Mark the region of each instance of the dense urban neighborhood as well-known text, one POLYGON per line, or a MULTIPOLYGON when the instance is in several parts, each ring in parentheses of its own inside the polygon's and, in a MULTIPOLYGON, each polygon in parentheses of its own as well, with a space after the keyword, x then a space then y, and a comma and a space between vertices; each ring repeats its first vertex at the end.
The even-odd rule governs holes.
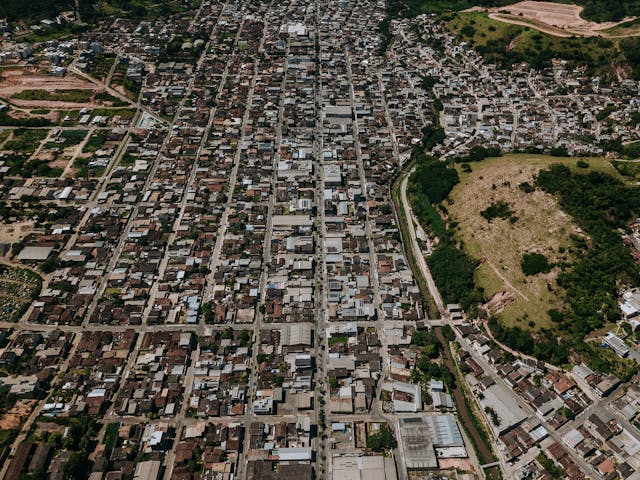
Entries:
POLYGON ((490 61, 438 14, 394 15, 395 1, 373 0, 175 0, 144 3, 149 15, 112 11, 87 24, 76 9, 32 22, 0 20, 0 480, 71 479, 110 480, 304 480, 640 479, 640 196, 638 192, 640 139, 640 81, 622 69, 609 76, 559 57, 540 69, 521 61, 507 69, 490 61))

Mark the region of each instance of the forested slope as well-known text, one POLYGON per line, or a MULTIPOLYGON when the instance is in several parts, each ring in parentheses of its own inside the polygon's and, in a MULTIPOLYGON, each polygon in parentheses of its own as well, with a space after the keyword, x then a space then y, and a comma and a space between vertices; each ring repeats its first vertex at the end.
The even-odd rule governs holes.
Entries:
MULTIPOLYGON (((159 15, 169 15, 199 5, 199 0, 77 0, 77 7, 82 20, 89 23, 106 15, 117 13, 137 18, 159 15)), ((53 18, 63 11, 76 10, 76 0, 0 0, 0 18, 7 18, 10 22, 19 21, 34 22, 46 18, 53 18)))

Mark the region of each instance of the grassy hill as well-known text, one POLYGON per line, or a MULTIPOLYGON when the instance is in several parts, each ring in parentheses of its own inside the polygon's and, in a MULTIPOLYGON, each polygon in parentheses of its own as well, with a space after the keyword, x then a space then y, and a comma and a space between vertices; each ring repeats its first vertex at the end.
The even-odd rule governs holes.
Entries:
POLYGON ((586 237, 578 226, 561 209, 553 196, 541 190, 530 191, 525 185, 533 185, 538 172, 553 163, 561 163, 581 172, 598 171, 618 176, 614 168, 605 159, 588 159, 589 168, 577 168, 578 159, 521 154, 489 159, 471 164, 472 173, 459 168, 460 181, 451 192, 447 209, 457 226, 454 234, 456 239, 462 243, 467 254, 481 263, 476 272, 476 281, 488 300, 487 306, 489 313, 498 315, 506 326, 535 330, 550 328, 553 323, 548 312, 552 310, 562 311, 566 306, 565 300, 566 292, 556 284, 562 265, 570 265, 575 259, 573 236, 586 237), (551 267, 549 271, 527 275, 523 268, 523 259, 533 253, 544 256, 551 267))
POLYGON ((487 12, 461 12, 446 18, 448 29, 465 41, 489 61, 506 68, 515 63, 526 62, 537 68, 548 67, 554 58, 566 60, 580 66, 584 66, 597 74, 613 74, 617 66, 628 66, 630 75, 640 79, 640 55, 637 50, 640 45, 638 38, 616 39, 608 39, 596 37, 560 37, 547 34, 529 27, 511 24, 489 18, 487 12))
MULTIPOLYGON (((583 18, 597 22, 618 21, 623 19, 628 16, 640 16, 640 0, 577 0, 573 1, 557 1, 557 3, 573 3, 584 7, 582 14, 583 18)), ((408 7, 411 14, 415 15, 423 13, 441 13, 464 10, 475 6, 488 7, 494 7, 507 5, 515 3, 520 0, 403 0, 403 3, 408 7)))
MULTIPOLYGON (((612 326, 621 317, 618 302, 620 285, 640 285, 640 269, 619 234, 640 213, 640 188, 626 181, 607 160, 600 158, 574 158, 519 154, 449 165, 424 155, 416 158, 417 167, 410 179, 410 198, 414 212, 427 231, 439 239, 427 261, 434 279, 445 302, 462 304, 470 315, 488 318, 488 326, 496 338, 515 349, 559 365, 583 360, 596 369, 628 378, 635 370, 632 364, 621 365, 600 349, 593 349, 584 339, 612 326), (450 168, 446 176, 441 168, 450 168)), ((634 171, 624 171, 628 179, 634 175, 634 171)))

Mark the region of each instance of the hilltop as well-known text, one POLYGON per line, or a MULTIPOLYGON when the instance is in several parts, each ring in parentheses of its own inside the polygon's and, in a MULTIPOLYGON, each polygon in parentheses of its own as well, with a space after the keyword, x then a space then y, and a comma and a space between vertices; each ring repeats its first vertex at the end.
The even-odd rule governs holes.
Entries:
MULTIPOLYGON (((584 7, 581 16, 587 20, 598 22, 620 21, 627 17, 640 15, 640 1, 636 0, 621 0, 617 1, 605 0, 576 0, 573 4, 584 7)), ((517 0, 404 0, 403 2, 409 9, 412 15, 423 13, 440 13, 464 10, 475 7, 500 7, 517 3, 517 0)), ((560 4, 565 4, 568 2, 556 2, 560 4)))
POLYGON ((559 163, 582 172, 597 171, 617 176, 612 166, 605 159, 588 159, 588 168, 577 168, 578 159, 519 154, 490 159, 471 164, 471 173, 459 168, 460 181, 451 192, 447 209, 453 221, 457 222, 456 239, 460 241, 469 255, 481 263, 476 272, 476 281, 487 299, 485 308, 489 314, 499 315, 505 325, 537 330, 553 326, 548 310, 562 310, 565 306, 565 291, 556 284, 562 265, 570 265, 575 259, 572 237, 577 236, 585 238, 584 233, 567 214, 562 211, 555 197, 539 189, 531 190, 537 174, 549 165, 559 163), (550 266, 549 270, 527 275, 522 267, 523 258, 531 254, 537 254, 545 257, 550 266))

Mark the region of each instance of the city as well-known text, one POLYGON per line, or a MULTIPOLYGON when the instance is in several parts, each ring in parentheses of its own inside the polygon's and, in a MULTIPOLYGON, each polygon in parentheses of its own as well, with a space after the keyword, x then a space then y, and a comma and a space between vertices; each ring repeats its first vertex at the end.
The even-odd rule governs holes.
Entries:
MULTIPOLYGON (((488 62, 430 14, 389 20, 386 1, 287 0, 283 1, 203 0, 170 15, 141 20, 112 15, 63 40, 23 41, 6 22, 2 25, 0 102, 0 218, 0 394, 1 479, 43 478, 136 479, 437 479, 640 478, 640 385, 637 366, 640 354, 635 338, 640 297, 631 287, 620 299, 620 321, 606 324, 593 344, 603 343, 622 366, 612 373, 574 356, 569 368, 513 348, 490 327, 492 321, 444 292, 429 257, 442 243, 411 202, 416 158, 428 132, 442 129, 443 137, 428 152, 445 160, 466 157, 480 148, 539 154, 562 150, 562 157, 612 157, 605 145, 640 141, 638 80, 606 83, 560 61, 541 71, 524 64, 507 71, 488 62), (379 26, 387 20, 392 41, 387 47, 379 26)), ((627 255, 640 258, 638 223, 624 233, 627 255)), ((504 297, 528 296, 505 280, 504 297)))

